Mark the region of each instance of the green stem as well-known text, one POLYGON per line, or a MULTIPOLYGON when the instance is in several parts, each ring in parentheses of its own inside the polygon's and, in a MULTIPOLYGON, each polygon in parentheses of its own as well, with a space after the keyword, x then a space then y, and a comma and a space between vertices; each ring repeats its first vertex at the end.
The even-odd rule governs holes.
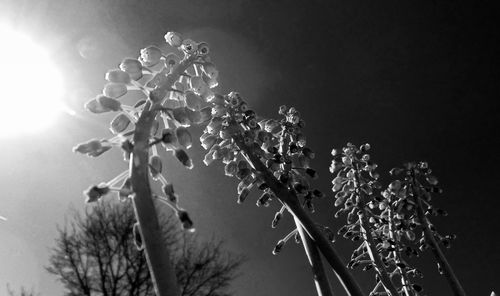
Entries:
POLYGON ((330 243, 316 226, 312 219, 306 213, 297 200, 297 196, 280 182, 275 177, 262 162, 258 156, 253 152, 253 148, 245 145, 241 135, 235 135, 233 138, 241 151, 245 153, 250 162, 280 201, 284 204, 292 215, 297 218, 302 226, 309 235, 337 275, 345 290, 352 296, 362 296, 363 292, 354 278, 350 273, 330 243))
POLYGON ((328 278, 322 262, 321 256, 314 242, 305 231, 298 220, 294 216, 296 226, 301 238, 305 252, 307 256, 311 267, 318 296, 333 296, 328 278))
POLYGON ((466 296, 465 291, 462 286, 455 274, 452 268, 436 240, 430 224, 425 214, 420 196, 424 195, 428 197, 429 193, 422 189, 420 184, 413 178, 413 188, 415 191, 414 199, 416 206, 417 216, 420 222, 423 227, 426 242, 428 242, 435 257, 437 261, 440 265, 442 267, 443 273, 448 282, 449 285, 453 292, 457 296, 466 296))

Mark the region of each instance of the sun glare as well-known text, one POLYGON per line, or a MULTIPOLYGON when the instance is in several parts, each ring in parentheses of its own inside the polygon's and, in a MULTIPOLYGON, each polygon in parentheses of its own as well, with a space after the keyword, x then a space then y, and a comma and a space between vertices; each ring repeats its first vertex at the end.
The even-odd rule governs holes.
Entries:
POLYGON ((0 27, 0 63, 4 69, 0 71, 0 138, 4 137, 24 134, 31 132, 38 132, 52 124, 58 113, 63 109, 60 99, 62 95, 62 83, 61 76, 56 69, 45 51, 26 36, 7 27, 0 27))

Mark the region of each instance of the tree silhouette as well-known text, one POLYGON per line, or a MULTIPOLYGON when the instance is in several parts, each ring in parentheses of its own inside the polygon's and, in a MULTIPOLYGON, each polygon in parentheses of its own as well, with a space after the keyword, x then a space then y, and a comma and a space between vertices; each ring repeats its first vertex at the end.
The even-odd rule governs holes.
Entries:
MULTIPOLYGON (((76 213, 71 220, 62 228, 58 228, 59 235, 53 248, 49 264, 46 268, 49 273, 56 275, 66 288, 66 295, 154 295, 154 288, 143 252, 138 250, 142 248, 140 235, 135 227, 136 222, 131 202, 113 202, 102 200, 94 206, 87 209, 83 215, 76 213)), ((228 287, 242 261, 241 257, 225 252, 220 241, 211 240, 200 244, 192 235, 180 232, 177 220, 165 215, 161 220, 162 239, 171 251, 181 295, 198 296, 219 296, 228 295, 228 287)))

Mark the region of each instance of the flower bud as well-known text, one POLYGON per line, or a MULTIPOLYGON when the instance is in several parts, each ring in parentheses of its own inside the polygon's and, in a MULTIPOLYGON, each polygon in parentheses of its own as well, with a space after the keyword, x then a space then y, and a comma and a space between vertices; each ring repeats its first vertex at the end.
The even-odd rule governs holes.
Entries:
POLYGON ((276 255, 281 251, 285 244, 285 241, 283 240, 282 240, 278 241, 278 242, 274 248, 272 252, 273 255, 276 255))
POLYGON ((194 166, 191 159, 190 158, 186 152, 182 149, 175 149, 174 154, 177 159, 186 167, 191 170, 194 166))
POLYGON ((214 135, 210 135, 206 137, 202 138, 204 139, 199 139, 201 140, 201 144, 204 149, 207 150, 213 147, 218 139, 218 137, 214 135))
POLYGON ((190 86, 194 93, 201 95, 208 91, 209 89, 208 85, 206 84, 201 76, 195 76, 190 78, 190 86))
POLYGON ((251 174, 251 170, 248 168, 241 168, 243 169, 238 169, 238 171, 237 171, 235 176, 240 180, 241 180, 250 175, 251 174))
POLYGON ((187 114, 185 107, 179 107, 174 109, 173 108, 172 114, 173 112, 173 116, 176 121, 183 126, 190 126, 191 123, 187 114))
POLYGON ((78 144, 78 145, 73 148, 73 152, 77 152, 80 153, 85 154, 90 157, 95 157, 99 156, 103 153, 111 149, 111 146, 104 146, 102 140, 93 139, 87 142, 78 144))
POLYGON ((211 119, 212 117, 211 113, 212 111, 212 107, 208 106, 203 108, 200 111, 200 123, 205 122, 211 119))
POLYGON ((152 177, 155 180, 157 180, 162 171, 162 162, 160 157, 156 155, 155 155, 150 158, 149 166, 152 177))
POLYGON ((227 163, 224 169, 226 177, 227 176, 233 177, 236 174, 238 170, 237 163, 234 161, 230 161, 232 162, 227 163))
POLYGON ((317 172, 314 169, 308 168, 307 167, 305 171, 308 176, 309 176, 313 179, 317 179, 319 177, 317 172))
POLYGON ((114 70, 109 70, 105 75, 105 79, 110 82, 115 83, 119 83, 128 84, 131 82, 131 78, 129 74, 126 72, 119 69, 112 69, 114 70))
POLYGON ((177 216, 182 225, 183 229, 192 232, 196 231, 195 230, 193 227, 193 223, 189 216, 187 212, 183 210, 178 210, 177 212, 177 216))
POLYGON ((185 54, 190 55, 194 54, 198 50, 198 46, 193 40, 189 39, 184 39, 180 47, 181 47, 181 49, 185 54))
POLYGON ((272 228, 276 228, 283 215, 282 212, 278 211, 275 215, 273 220, 272 223, 272 228))
POLYGON ((177 141, 176 133, 171 129, 163 129, 162 132, 161 140, 163 144, 168 145, 175 144, 177 141))
POLYGON ((183 40, 182 35, 176 32, 168 32, 164 37, 166 42, 173 47, 177 47, 181 46, 183 40))
POLYGON ((129 118, 124 114, 122 113, 123 114, 119 114, 113 118, 110 124, 110 129, 113 134, 118 134, 123 132, 129 125, 131 123, 129 118))
POLYGON ((169 201, 175 204, 177 203, 178 198, 174 191, 173 184, 169 183, 163 185, 162 189, 169 201))
POLYGON ((215 160, 214 155, 215 151, 211 150, 204 156, 204 160, 203 161, 206 166, 207 166, 215 160))
POLYGON ((187 128, 183 127, 178 127, 176 130, 176 136, 179 143, 181 145, 187 149, 189 149, 192 145, 192 137, 190 133, 187 128))
POLYGON ((223 105, 213 105, 213 107, 211 107, 211 116, 214 117, 221 117, 225 115, 227 111, 226 107, 223 105))
POLYGON ((168 92, 169 91, 163 88, 156 88, 151 91, 150 91, 148 99, 149 98, 153 103, 157 103, 160 102, 164 100, 168 92))
POLYGON ((366 143, 362 145, 361 145, 359 150, 362 152, 366 152, 366 151, 370 150, 371 147, 370 144, 366 143))
POLYGON ((127 58, 123 60, 119 66, 119 68, 123 71, 128 73, 133 80, 138 80, 143 77, 142 70, 142 65, 139 60, 130 58, 127 58))
MULTIPOLYGON (((85 103, 84 108, 90 112, 97 114, 108 112, 112 111, 112 110, 103 106, 98 102, 96 98, 93 99, 85 103)), ((103 95, 98 95, 101 96, 103 95)))
POLYGON ((187 107, 193 110, 200 110, 204 102, 202 98, 191 91, 186 91, 185 95, 185 99, 187 107))
POLYGON ((173 53, 171 53, 165 56, 165 63, 167 71, 171 71, 171 69, 179 64, 181 60, 180 57, 173 53))
POLYGON ((161 49, 155 46, 152 45, 140 50, 140 61, 141 59, 143 65, 147 67, 151 67, 157 64, 161 61, 162 53, 161 49))
POLYGON ((248 196, 250 192, 249 188, 247 187, 246 187, 242 189, 238 197, 237 203, 241 204, 241 203, 245 202, 244 201, 248 196))
POLYGON ((105 85, 103 90, 103 94, 108 97, 111 98, 118 98, 122 96, 127 93, 127 87, 125 84, 121 83, 114 83, 110 82, 105 85))
POLYGON ((213 117, 206 127, 208 133, 209 133, 214 135, 219 133, 222 128, 222 125, 223 119, 219 117, 213 117))
POLYGON ((86 190, 84 192, 84 196, 85 194, 86 198, 85 202, 88 203, 95 202, 99 200, 102 197, 110 192, 110 188, 104 183, 103 184, 91 186, 86 190))
POLYGON ((121 103, 117 100, 106 96, 100 95, 96 97, 97 102, 106 109, 108 109, 112 111, 120 111, 122 110, 121 105, 121 103))
POLYGON ((197 52, 199 56, 204 56, 208 55, 210 50, 207 42, 201 42, 197 44, 197 52))
POLYGON ((265 207, 269 206, 270 202, 270 201, 272 198, 272 196, 269 190, 267 191, 265 191, 257 201, 256 205, 259 207, 261 206, 265 206, 265 207))

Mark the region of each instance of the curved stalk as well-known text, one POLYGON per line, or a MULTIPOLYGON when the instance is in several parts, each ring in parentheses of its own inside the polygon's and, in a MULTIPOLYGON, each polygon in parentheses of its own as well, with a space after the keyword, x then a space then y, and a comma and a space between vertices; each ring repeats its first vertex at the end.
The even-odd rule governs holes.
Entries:
POLYGON ((252 147, 245 145, 241 135, 236 135, 232 137, 240 150, 246 154, 247 158, 276 196, 287 208, 292 215, 297 218, 302 226, 309 235, 330 265, 334 271, 347 292, 352 296, 362 296, 363 293, 360 287, 330 243, 316 226, 312 219, 306 213, 297 201, 297 197, 295 193, 291 191, 280 182, 276 178, 268 169, 254 152, 252 147))
POLYGON ((318 296, 333 296, 328 278, 322 262, 321 256, 316 246, 313 241, 309 236, 304 230, 299 221, 294 216, 295 223, 303 244, 304 250, 308 258, 311 268, 318 296))
MULTIPOLYGON (((153 201, 149 177, 149 142, 153 123, 158 112, 149 100, 145 105, 144 110, 136 124, 134 135, 134 147, 130 162, 131 180, 133 189, 135 193, 133 201, 136 217, 139 223, 148 265, 157 296, 176 296, 180 295, 174 268, 170 258, 169 250, 160 238, 162 234, 160 228, 156 211, 153 201)), ((184 60, 167 76, 166 83, 158 89, 165 90, 171 87, 183 72, 191 65, 193 60, 188 58, 184 60)))
POLYGON ((132 174, 131 182, 135 193, 133 201, 136 217, 139 223, 141 235, 144 243, 147 262, 155 289, 156 295, 161 296, 173 296, 180 295, 175 274, 175 270, 169 256, 169 250, 160 238, 161 232, 155 207, 153 201, 149 181, 149 165, 148 144, 150 133, 150 129, 154 120, 154 114, 149 111, 143 111, 141 117, 136 126, 136 131, 134 137, 135 145, 133 155, 130 162, 132 174))
POLYGON ((443 273, 449 284, 455 296, 466 296, 465 291, 462 286, 455 274, 452 268, 436 240, 432 230, 431 231, 431 226, 424 212, 421 197, 423 195, 427 196, 429 193, 422 189, 420 184, 414 178, 413 183, 413 188, 416 194, 415 193, 413 197, 416 205, 417 216, 423 228, 426 241, 428 242, 437 262, 442 266, 443 273))

